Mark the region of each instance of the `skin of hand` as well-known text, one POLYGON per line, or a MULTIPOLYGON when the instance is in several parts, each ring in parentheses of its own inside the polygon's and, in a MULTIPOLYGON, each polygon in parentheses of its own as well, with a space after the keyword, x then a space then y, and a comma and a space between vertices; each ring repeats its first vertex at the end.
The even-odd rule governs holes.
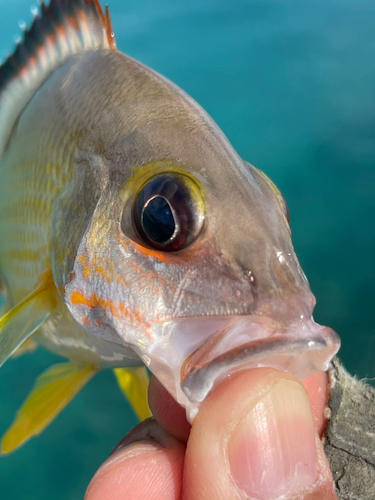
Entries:
POLYGON ((107 460, 98 470, 87 489, 85 500, 243 500, 247 499, 266 500, 336 500, 332 476, 320 441, 326 424, 324 413, 329 394, 327 373, 320 372, 301 382, 286 373, 266 368, 259 368, 238 373, 222 382, 204 401, 191 428, 186 420, 184 412, 155 378, 150 379, 149 404, 154 416, 138 425, 120 442, 107 460))

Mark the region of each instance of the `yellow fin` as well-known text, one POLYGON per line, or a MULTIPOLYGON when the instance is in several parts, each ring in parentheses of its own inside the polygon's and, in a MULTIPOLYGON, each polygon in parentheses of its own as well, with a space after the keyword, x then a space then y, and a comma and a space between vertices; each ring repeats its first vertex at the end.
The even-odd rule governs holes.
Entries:
POLYGON ((17 348, 17 350, 13 352, 12 357, 15 358, 22 356, 25 354, 32 352, 38 347, 38 344, 33 338, 29 337, 17 348))
POLYGON ((32 391, 18 412, 14 421, 3 437, 1 444, 1 452, 4 454, 12 451, 27 441, 29 438, 42 432, 54 419, 96 372, 94 366, 78 367, 70 363, 62 363, 53 366, 39 376, 32 391))
POLYGON ((130 368, 118 368, 113 370, 117 379, 119 385, 122 391, 130 402, 136 414, 139 418, 141 420, 148 418, 152 415, 148 406, 147 399, 147 395, 149 379, 146 368, 144 367, 130 368))
POLYGON ((0 318, 0 367, 16 350, 22 343, 27 338, 34 333, 37 328, 44 322, 49 315, 51 310, 56 306, 56 290, 51 270, 49 269, 43 272, 34 291, 20 303, 7 312, 4 316, 0 318))

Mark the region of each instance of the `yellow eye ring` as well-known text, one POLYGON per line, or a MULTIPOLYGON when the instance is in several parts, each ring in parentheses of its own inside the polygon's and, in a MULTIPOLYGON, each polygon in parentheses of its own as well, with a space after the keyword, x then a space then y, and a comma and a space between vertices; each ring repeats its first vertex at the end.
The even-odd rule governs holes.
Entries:
POLYGON ((258 172, 269 187, 273 190, 282 209, 286 219, 289 225, 290 219, 290 215, 289 208, 285 199, 282 193, 281 192, 269 177, 262 171, 258 169, 257 170, 258 172))

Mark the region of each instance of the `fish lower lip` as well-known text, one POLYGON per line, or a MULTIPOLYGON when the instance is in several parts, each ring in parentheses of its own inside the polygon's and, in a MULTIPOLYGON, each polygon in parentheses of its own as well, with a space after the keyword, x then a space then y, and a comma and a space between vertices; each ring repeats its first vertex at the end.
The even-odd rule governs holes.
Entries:
POLYGON ((194 318, 176 319, 159 326, 155 335, 159 340, 148 351, 147 356, 141 356, 151 370, 180 404, 186 408, 189 421, 193 421, 200 404, 208 394, 223 378, 240 370, 259 367, 270 367, 288 372, 302 380, 317 371, 326 371, 331 360, 340 347, 340 339, 332 329, 318 325, 311 319, 298 322, 283 329, 266 318, 253 316, 230 316, 228 317, 194 318))
POLYGON ((328 367, 327 353, 330 359, 335 353, 335 347, 329 345, 331 341, 318 335, 311 338, 307 343, 305 339, 288 338, 282 335, 276 335, 272 337, 250 341, 228 351, 223 352, 215 356, 198 351, 185 362, 181 376, 181 388, 191 401, 198 403, 202 402, 208 393, 219 380, 241 369, 259 367, 270 367, 289 372, 301 379, 305 378, 316 371, 321 370, 325 371, 328 367))

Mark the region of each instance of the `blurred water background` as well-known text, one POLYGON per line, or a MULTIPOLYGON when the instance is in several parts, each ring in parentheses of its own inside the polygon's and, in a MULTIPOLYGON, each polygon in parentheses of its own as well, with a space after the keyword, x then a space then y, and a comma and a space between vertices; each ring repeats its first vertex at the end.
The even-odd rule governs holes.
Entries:
MULTIPOLYGON (((315 312, 316 321, 333 327, 340 335, 343 343, 340 355, 349 370, 361 377, 375 377, 375 329, 373 321, 375 306, 375 8, 373 0, 177 0, 109 0, 115 32, 119 49, 148 65, 178 84, 202 105, 217 122, 242 157, 267 173, 281 189, 289 203, 295 248, 318 301, 315 312)), ((103 372, 94 379, 44 433, 13 454, 0 459, 0 497, 18 500, 82 500, 85 488, 96 469, 117 442, 136 421, 118 389, 110 372, 103 372)), ((2 435, 29 391, 36 376, 58 358, 41 350, 5 364, 0 373, 0 431, 2 435)), ((0 0, 0 53, 3 57, 12 47, 20 19, 30 23, 30 0, 0 0)))

